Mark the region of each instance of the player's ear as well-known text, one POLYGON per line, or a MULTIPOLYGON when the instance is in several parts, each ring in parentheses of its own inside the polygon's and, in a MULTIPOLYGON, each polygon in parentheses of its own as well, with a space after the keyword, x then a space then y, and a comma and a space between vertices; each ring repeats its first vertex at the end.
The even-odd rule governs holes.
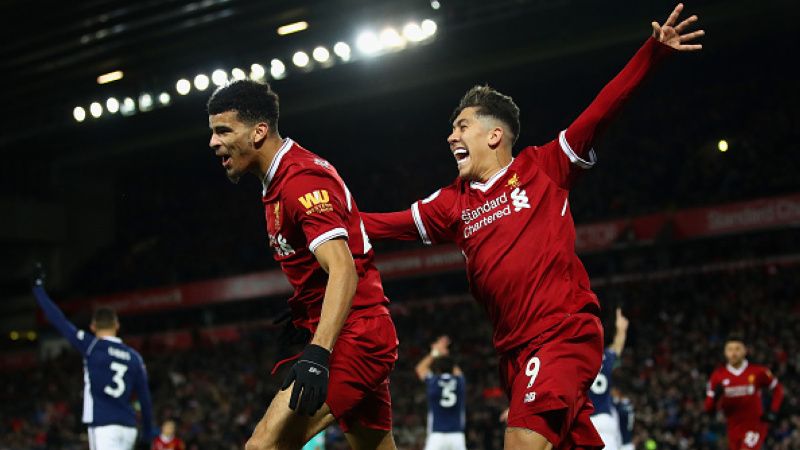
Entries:
POLYGON ((271 131, 269 125, 264 122, 259 122, 254 126, 252 133, 252 139, 256 148, 260 147, 265 140, 268 136, 271 131))
POLYGON ((495 126, 489 130, 487 138, 488 138, 488 144, 490 148, 494 149, 499 146, 502 141, 504 134, 504 130, 499 126, 495 126))

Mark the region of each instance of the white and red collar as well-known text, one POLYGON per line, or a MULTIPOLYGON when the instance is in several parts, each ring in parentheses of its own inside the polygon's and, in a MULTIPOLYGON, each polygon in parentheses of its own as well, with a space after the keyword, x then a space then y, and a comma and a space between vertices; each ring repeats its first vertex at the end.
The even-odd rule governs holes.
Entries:
POLYGON ((481 182, 475 181, 470 182, 470 188, 477 189, 485 193, 492 187, 495 182, 504 176, 508 169, 514 161, 514 158, 512 158, 511 162, 496 173, 485 182, 481 182))
POLYGON ((276 174, 282 159, 285 154, 293 147, 294 143, 292 139, 287 137, 285 138, 281 147, 273 158, 266 174, 262 181, 263 191, 262 195, 266 195, 270 183, 276 174))
POLYGON ((729 364, 726 364, 726 368, 729 372, 735 376, 740 376, 747 368, 749 364, 748 360, 746 358, 738 369, 735 368, 729 364))

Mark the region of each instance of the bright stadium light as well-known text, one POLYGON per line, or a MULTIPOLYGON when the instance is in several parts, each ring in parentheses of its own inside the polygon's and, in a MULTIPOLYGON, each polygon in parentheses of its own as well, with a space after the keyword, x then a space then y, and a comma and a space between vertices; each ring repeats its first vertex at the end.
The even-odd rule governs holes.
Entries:
POLYGON ((97 84, 105 84, 122 79, 124 75, 120 69, 115 71, 103 74, 97 77, 97 84))
POLYGON ((176 84, 176 91, 181 95, 186 95, 190 92, 191 88, 191 83, 189 80, 185 79, 180 79, 176 84))
POLYGON ((18 331, 11 331, 9 335, 11 339, 12 340, 16 341, 17 340, 20 338, 20 335, 18 331))
POLYGON ((252 80, 261 80, 264 78, 265 74, 265 69, 262 65, 255 63, 251 65, 250 78, 252 80))
POLYGON ((281 26, 277 30, 277 34, 282 36, 306 30, 308 27, 308 22, 303 21, 296 22, 281 26))
POLYGON ((344 61, 348 61, 351 55, 351 51, 350 47, 347 43, 343 42, 337 42, 333 48, 334 53, 340 58, 344 61))
POLYGON ((119 106, 120 106, 119 102, 116 98, 112 97, 111 97, 107 99, 106 104, 106 109, 108 112, 113 114, 118 112, 119 110, 119 106))
POLYGON ((437 0, 431 0, 430 4, 432 8, 432 9, 436 10, 440 9, 441 5, 439 1, 437 0))
POLYGON ((246 74, 243 69, 238 68, 234 68, 231 72, 232 78, 235 80, 242 80, 246 79, 246 74))
POLYGON ((409 41, 414 42, 418 42, 424 40, 426 36, 421 27, 416 22, 412 22, 405 25, 402 31, 405 38, 409 41))
POLYGON ((212 74, 211 81, 217 86, 222 86, 227 83, 228 79, 226 71, 220 69, 216 69, 212 74))
POLYGON ((293 54, 292 61, 297 67, 305 68, 309 64, 310 60, 308 54, 302 51, 299 51, 293 54))
POLYGON ((210 81, 208 77, 204 74, 198 74, 194 79, 194 84, 195 88, 201 91, 203 91, 209 87, 209 83, 210 81))
POLYGON ((369 31, 365 31, 358 36, 356 40, 356 46, 360 51, 366 55, 373 55, 381 50, 381 45, 378 36, 374 33, 369 31))
POLYGON ((402 36, 393 28, 387 28, 380 32, 379 38, 380 46, 383 48, 400 48, 404 46, 406 42, 402 36))
POLYGON ((729 148, 729 145, 727 141, 723 139, 718 142, 718 150, 721 152, 727 152, 729 148))
POLYGON ((98 102, 92 102, 89 109, 91 115, 95 118, 99 118, 102 114, 103 110, 102 105, 98 102))
POLYGON ((313 51, 312 55, 315 61, 322 63, 326 63, 330 58, 330 53, 327 48, 321 46, 317 46, 313 51))
POLYGON ((286 71, 285 65, 281 60, 277 59, 272 59, 270 65, 270 73, 273 78, 278 79, 282 79, 285 75, 285 69, 286 71))
POLYGON ((78 122, 82 122, 85 120, 86 116, 86 112, 84 108, 79 106, 78 106, 73 109, 73 115, 74 119, 78 122))
POLYGON ((139 109, 142 111, 149 111, 153 106, 153 99, 151 95, 147 93, 143 93, 139 98, 139 109))
POLYGON ((425 19, 421 24, 421 28, 426 38, 431 36, 435 34, 437 30, 437 24, 433 20, 429 19, 425 19))
POLYGON ((162 92, 159 96, 158 99, 159 103, 164 106, 169 105, 171 98, 170 94, 166 92, 162 92))
POLYGON ((126 116, 134 114, 136 111, 136 106, 134 101, 131 97, 126 97, 121 104, 120 109, 121 114, 126 116))

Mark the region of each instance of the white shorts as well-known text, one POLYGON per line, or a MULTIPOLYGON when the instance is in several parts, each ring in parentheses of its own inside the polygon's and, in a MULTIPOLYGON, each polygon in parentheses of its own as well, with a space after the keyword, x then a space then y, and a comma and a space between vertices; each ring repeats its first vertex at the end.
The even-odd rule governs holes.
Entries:
POLYGON ((632 443, 627 443, 629 444, 624 444, 620 447, 621 449, 622 450, 635 450, 634 444, 632 443))
POLYGON ((90 450, 132 450, 136 442, 137 434, 137 429, 132 427, 117 425, 105 425, 105 426, 88 427, 88 434, 90 450))
POLYGON ((619 428, 619 423, 617 417, 611 414, 602 413, 600 414, 592 415, 590 418, 600 436, 605 446, 605 450, 619 450, 621 446, 621 434, 619 428))
POLYGON ((426 442, 425 450, 466 450, 466 444, 464 432, 450 432, 446 433, 442 432, 433 432, 428 435, 426 442))

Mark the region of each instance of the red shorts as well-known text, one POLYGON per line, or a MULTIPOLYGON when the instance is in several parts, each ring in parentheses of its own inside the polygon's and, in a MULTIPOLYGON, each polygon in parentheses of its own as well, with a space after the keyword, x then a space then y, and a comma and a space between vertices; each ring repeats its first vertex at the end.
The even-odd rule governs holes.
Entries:
POLYGON ((760 422, 751 426, 728 426, 728 440, 730 450, 754 450, 761 449, 768 431, 766 423, 760 422))
POLYGON ((556 449, 593 448, 602 449, 604 445, 589 418, 594 408, 588 398, 587 393, 601 366, 603 351, 603 329, 598 317, 589 313, 578 313, 569 316, 557 325, 543 333, 527 345, 501 355, 500 362, 501 381, 510 400, 508 420, 508 426, 530 429, 544 436, 556 449))
POLYGON ((398 341, 394 325, 388 313, 384 312, 378 315, 356 318, 348 321, 343 328, 337 340, 331 355, 329 384, 326 402, 344 432, 348 432, 356 422, 369 429, 390 430, 392 425, 391 402, 388 378, 398 357, 398 341))

